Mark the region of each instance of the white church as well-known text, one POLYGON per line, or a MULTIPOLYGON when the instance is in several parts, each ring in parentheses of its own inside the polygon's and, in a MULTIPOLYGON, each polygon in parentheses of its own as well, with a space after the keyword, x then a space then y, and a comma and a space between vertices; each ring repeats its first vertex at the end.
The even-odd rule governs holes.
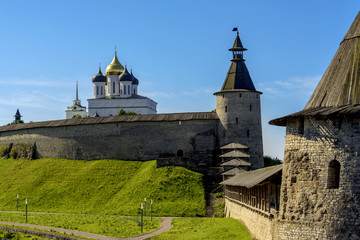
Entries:
MULTIPOLYGON (((131 111, 140 114, 156 114, 157 103, 151 99, 140 95, 138 95, 138 88, 139 82, 137 78, 123 66, 119 61, 117 57, 117 52, 115 51, 114 57, 111 63, 107 66, 105 76, 101 71, 100 66, 98 73, 92 77, 93 87, 93 98, 88 100, 88 116, 92 117, 97 116, 113 116, 118 114, 121 109, 127 112, 131 111)), ((83 111, 79 112, 79 108, 73 109, 74 104, 66 110, 66 118, 73 118, 71 117, 78 114, 83 116, 83 111)), ((81 105, 80 101, 78 105, 81 105)))

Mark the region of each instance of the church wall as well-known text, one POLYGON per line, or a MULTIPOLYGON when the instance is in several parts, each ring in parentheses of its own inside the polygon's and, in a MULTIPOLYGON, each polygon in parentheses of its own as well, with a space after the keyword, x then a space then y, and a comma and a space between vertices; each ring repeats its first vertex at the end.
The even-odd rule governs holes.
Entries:
POLYGON ((360 160, 358 156, 360 137, 360 119, 324 119, 306 118, 305 119, 289 120, 287 126, 284 163, 280 201, 280 211, 277 231, 278 239, 360 239, 360 160), (340 164, 338 187, 334 187, 330 184, 333 180, 331 163, 335 161, 340 164))
POLYGON ((263 155, 263 142, 262 137, 261 116, 260 93, 247 91, 233 91, 231 92, 222 92, 216 93, 216 110, 221 123, 219 127, 220 145, 224 145, 233 142, 237 142, 245 145, 249 147, 249 153, 251 156, 250 161, 253 165, 252 168, 256 169, 264 166, 263 155))
POLYGON ((217 147, 217 133, 216 131, 218 120, 187 120, 189 121, 153 122, 124 122, 100 124, 70 126, 47 128, 36 128, 23 130, 4 132, 0 132, 0 145, 12 143, 36 143, 36 147, 39 157, 44 158, 57 158, 80 159, 92 160, 93 159, 105 159, 142 160, 156 159, 168 157, 175 157, 179 150, 183 150, 183 157, 191 156, 196 150, 200 155, 204 153, 205 158, 198 158, 199 160, 206 159, 215 147, 217 147), (195 145, 190 143, 193 137, 195 140, 195 145))
POLYGON ((88 108, 89 116, 93 116, 97 112, 99 116, 104 116, 117 115, 120 109, 121 108, 127 112, 130 111, 136 112, 138 114, 156 114, 156 107, 157 103, 150 99, 146 98, 130 98, 128 99, 124 98, 120 99, 116 99, 88 99, 88 108))

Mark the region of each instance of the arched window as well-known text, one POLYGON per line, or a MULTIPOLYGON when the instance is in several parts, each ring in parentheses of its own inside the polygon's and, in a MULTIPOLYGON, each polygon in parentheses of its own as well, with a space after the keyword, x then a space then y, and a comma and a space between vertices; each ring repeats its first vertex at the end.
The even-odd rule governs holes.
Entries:
POLYGON ((248 128, 247 133, 247 137, 250 137, 250 132, 248 128))
POLYGON ((115 93, 115 82, 113 82, 113 93, 115 93))
POLYGON ((179 157, 183 157, 183 150, 178 150, 177 153, 178 158, 179 157))
POLYGON ((227 106, 225 106, 225 112, 227 112, 227 106))
POLYGON ((103 86, 101 86, 101 95, 103 95, 103 86))
POLYGON ((128 93, 131 94, 130 85, 128 85, 128 93))
POLYGON ((96 86, 96 95, 99 95, 99 88, 100 87, 96 86))
POLYGON ((340 176, 340 167, 341 167, 340 163, 336 160, 332 160, 329 164, 328 173, 328 188, 330 189, 334 189, 339 188, 340 176))
POLYGON ((124 87, 124 93, 126 96, 126 84, 124 87))

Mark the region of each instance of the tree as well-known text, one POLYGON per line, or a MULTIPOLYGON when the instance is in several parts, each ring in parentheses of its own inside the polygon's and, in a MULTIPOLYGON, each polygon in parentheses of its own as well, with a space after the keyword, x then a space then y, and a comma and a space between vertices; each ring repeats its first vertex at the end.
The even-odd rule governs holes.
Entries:
POLYGON ((83 117, 79 114, 75 115, 73 115, 72 118, 75 119, 79 119, 83 117))
POLYGON ((5 124, 8 126, 9 125, 18 124, 22 124, 25 122, 22 120, 15 120, 11 123, 5 124))
POLYGON ((118 114, 117 113, 118 116, 131 115, 137 115, 137 113, 131 111, 127 112, 125 110, 121 109, 120 110, 118 114))

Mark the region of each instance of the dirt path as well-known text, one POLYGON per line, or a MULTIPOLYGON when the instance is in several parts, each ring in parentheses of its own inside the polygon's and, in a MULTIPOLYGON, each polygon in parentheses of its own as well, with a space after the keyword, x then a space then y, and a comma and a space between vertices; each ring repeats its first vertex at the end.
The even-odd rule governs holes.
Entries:
POLYGON ((158 230, 142 235, 134 237, 125 238, 121 238, 111 237, 95 234, 84 232, 72 230, 58 228, 41 226, 29 224, 6 222, 0 221, 0 224, 10 225, 17 226, 27 227, 49 231, 54 231, 67 234, 72 235, 89 238, 103 240, 140 240, 149 238, 155 236, 164 232, 172 228, 171 222, 174 217, 160 217, 164 220, 160 223, 161 227, 158 230))

